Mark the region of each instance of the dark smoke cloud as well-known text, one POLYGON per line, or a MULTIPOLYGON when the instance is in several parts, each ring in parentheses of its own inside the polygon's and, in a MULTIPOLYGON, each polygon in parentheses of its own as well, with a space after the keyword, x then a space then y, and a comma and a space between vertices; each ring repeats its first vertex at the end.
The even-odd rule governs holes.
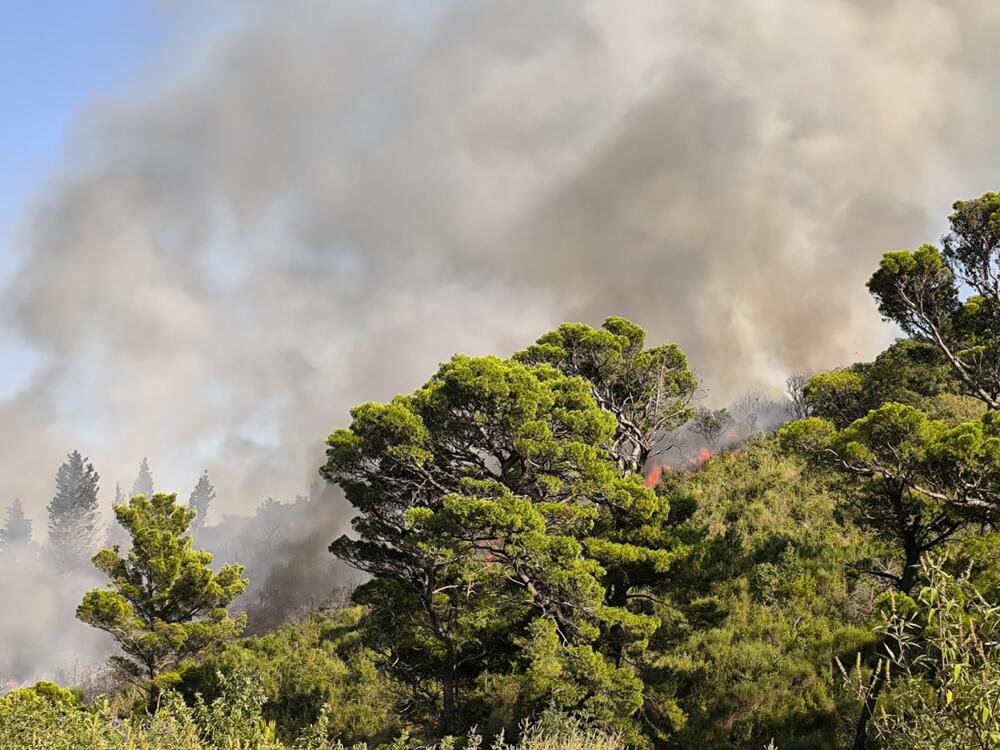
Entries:
POLYGON ((65 452, 79 446, 101 469, 106 500, 116 478, 129 487, 139 458, 148 454, 160 487, 186 494, 206 466, 219 491, 216 513, 250 512, 265 496, 290 498, 310 485, 322 456, 322 439, 354 403, 413 388, 453 352, 512 352, 560 321, 625 314, 647 327, 653 339, 681 342, 717 399, 731 398, 751 387, 779 390, 786 375, 871 357, 893 334, 879 321, 862 285, 882 251, 934 239, 949 202, 996 186, 998 57, 989 53, 1000 30, 1000 6, 987 0, 673 2, 458 2, 429 4, 305 1, 254 3, 254 14, 190 66, 176 55, 186 73, 92 108, 69 149, 68 163, 26 221, 19 248, 21 266, 2 298, 3 326, 40 353, 41 366, 22 391, 0 406, 0 499, 19 496, 38 521, 65 452))

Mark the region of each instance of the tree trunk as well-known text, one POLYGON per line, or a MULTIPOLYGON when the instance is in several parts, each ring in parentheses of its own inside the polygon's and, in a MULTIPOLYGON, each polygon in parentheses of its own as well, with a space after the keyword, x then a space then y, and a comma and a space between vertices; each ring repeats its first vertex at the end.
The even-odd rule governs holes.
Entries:
POLYGON ((645 478, 645 470, 648 462, 651 449, 639 443, 635 447, 633 454, 633 461, 634 471, 645 478))
POLYGON ((920 555, 919 551, 912 553, 907 552, 907 560, 901 576, 899 588, 900 592, 908 595, 912 590, 916 583, 919 570, 920 555))
MULTIPOLYGON (((886 675, 884 667, 874 674, 866 695, 861 715, 857 727, 852 750, 867 750, 868 744, 868 726, 875 710, 879 696, 886 682, 886 675)), ((900 593, 909 595, 916 583, 919 569, 920 551, 917 541, 911 537, 906 537, 904 541, 905 561, 898 587, 900 593)))
POLYGON ((147 709, 150 716, 152 716, 157 712, 161 692, 160 688, 156 681, 157 669, 154 665, 149 665, 149 688, 147 704, 147 709))
POLYGON ((442 695, 443 701, 440 731, 443 737, 453 732, 455 724, 456 704, 456 682, 454 673, 449 666, 448 670, 442 678, 442 695))
MULTIPOLYGON (((623 657, 625 634, 621 625, 613 625, 609 632, 611 656, 614 660, 616 667, 620 667, 623 657)), ((616 576, 612 584, 610 593, 608 597, 608 605, 623 608, 627 605, 628 597, 628 586, 621 576, 616 576)))

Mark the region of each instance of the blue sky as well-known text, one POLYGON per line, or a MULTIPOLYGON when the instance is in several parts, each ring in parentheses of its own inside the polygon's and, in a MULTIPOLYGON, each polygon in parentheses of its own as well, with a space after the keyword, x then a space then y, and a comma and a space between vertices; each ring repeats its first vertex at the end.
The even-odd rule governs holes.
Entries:
MULTIPOLYGON (((182 5, 171 8, 161 0, 6 0, 0 16, 0 202, 0 284, 8 279, 15 265, 13 245, 18 225, 24 221, 28 202, 43 189, 47 179, 58 171, 59 161, 80 112, 105 97, 128 91, 166 50, 179 33, 192 34, 212 25, 203 10, 192 4, 185 15, 182 5)), ((25 380, 35 358, 0 327, 0 399, 10 395, 25 380)))
POLYGON ((182 35, 189 48, 223 30, 242 15, 238 5, 216 0, 118 0, 5 0, 0 8, 0 200, 0 281, 11 271, 11 233, 23 217, 26 201, 42 187, 46 178, 57 170, 59 157, 80 111, 105 97, 125 93, 141 81, 143 72, 154 66, 182 35))
MULTIPOLYGON (((4 3, 0 34, 0 93, 3 97, 0 118, 0 284, 8 278, 15 265, 13 242, 18 225, 24 220, 27 201, 40 190, 46 178, 56 170, 60 153, 78 112, 94 99, 127 86, 166 42, 166 27, 154 4, 132 0, 15 0, 4 3)), ((11 394, 25 380, 37 359, 0 327, 0 399, 11 394)))
POLYGON ((22 216, 26 200, 40 187, 45 177, 55 169, 60 151, 77 113, 94 98, 125 88, 166 42, 168 28, 155 3, 132 0, 15 0, 5 3, 0 30, 0 90, 3 102, 0 120, 0 238, 0 274, 8 274, 11 266, 11 233, 22 216))

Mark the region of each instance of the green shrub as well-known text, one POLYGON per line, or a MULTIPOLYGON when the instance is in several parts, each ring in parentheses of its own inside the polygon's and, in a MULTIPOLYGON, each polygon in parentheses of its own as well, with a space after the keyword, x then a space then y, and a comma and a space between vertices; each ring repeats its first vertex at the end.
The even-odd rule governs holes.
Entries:
MULTIPOLYGON (((343 743, 331 739, 330 708, 323 707, 316 723, 305 729, 294 743, 284 744, 277 739, 273 723, 263 718, 264 695, 254 675, 239 671, 231 677, 219 675, 220 695, 209 704, 199 699, 189 707, 178 693, 168 689, 161 694, 159 708, 154 716, 120 721, 114 717, 108 702, 102 699, 89 708, 46 696, 47 688, 16 690, 0 698, 0 747, 4 750, 290 750, 345 750, 343 743)), ((599 731, 577 717, 548 713, 534 723, 524 724, 518 744, 506 745, 502 733, 491 745, 492 750, 625 750, 620 736, 599 731)), ((478 750, 483 739, 474 731, 464 738, 447 737, 437 745, 423 746, 430 750, 455 750, 459 747, 478 750)), ((393 741, 379 746, 385 750, 408 750, 414 745, 405 731, 393 741)), ((351 750, 367 750, 369 745, 359 742, 351 750)))
POLYGON ((865 647, 872 639, 869 621, 874 612, 874 597, 868 590, 870 580, 853 575, 850 563, 869 553, 870 540, 837 513, 837 488, 826 475, 783 453, 772 439, 757 439, 743 450, 715 457, 698 472, 686 478, 671 477, 671 503, 695 508, 679 529, 690 545, 690 554, 672 568, 672 607, 654 645, 660 652, 654 689, 672 692, 688 719, 671 740, 672 747, 723 750, 763 747, 772 737, 783 750, 836 747, 844 717, 856 710, 833 676, 833 658, 865 647))
POLYGON ((205 701, 212 702, 225 692, 222 679, 241 672, 254 674, 263 700, 261 707, 262 716, 274 724, 277 737, 286 742, 291 742, 319 720, 324 711, 329 738, 350 744, 363 740, 383 740, 391 736, 394 726, 392 686, 374 664, 371 654, 357 644, 357 626, 362 613, 361 608, 349 608, 330 615, 318 614, 301 622, 287 624, 267 635, 244 638, 230 644, 201 664, 190 666, 182 672, 177 688, 191 705, 200 694, 205 701))

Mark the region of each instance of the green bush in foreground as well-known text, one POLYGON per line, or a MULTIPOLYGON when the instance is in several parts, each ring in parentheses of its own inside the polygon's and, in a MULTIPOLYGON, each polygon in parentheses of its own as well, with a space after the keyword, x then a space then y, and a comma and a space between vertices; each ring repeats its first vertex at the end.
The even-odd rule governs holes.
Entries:
POLYGON ((327 737, 351 744, 362 740, 377 743, 398 733, 398 722, 392 710, 394 704, 393 683, 373 664, 373 655, 359 643, 358 623, 363 613, 361 608, 353 607, 328 615, 318 614, 299 622, 287 624, 266 635, 242 638, 227 645, 201 663, 183 669, 176 689, 192 704, 199 693, 209 702, 222 696, 225 678, 242 672, 253 673, 265 699, 262 710, 265 719, 274 722, 278 738, 289 743, 324 716, 327 737))
MULTIPOLYGON (((277 738, 274 723, 264 719, 265 696, 256 675, 240 671, 230 677, 219 674, 220 695, 209 703, 199 698, 189 707, 177 692, 168 689, 161 694, 159 709, 153 717, 117 720, 107 700, 100 700, 87 709, 67 690, 50 691, 48 682, 0 696, 0 748, 7 750, 288 750, 345 750, 340 741, 329 742, 330 713, 325 707, 316 723, 302 732, 292 744, 282 744, 277 738)), ((618 750, 625 747, 619 736, 593 729, 577 717, 546 713, 534 724, 524 725, 519 743, 508 746, 501 735, 492 742, 491 750, 618 750)), ((465 738, 445 738, 437 748, 451 750, 460 746, 475 750, 481 746, 482 738, 473 731, 465 738)), ((404 732, 396 741, 379 747, 389 750, 405 750, 415 745, 404 732)), ((360 742, 351 750, 362 750, 368 746, 360 742)))
MULTIPOLYGON (((1000 634, 1000 607, 986 600, 965 574, 954 576, 948 573, 941 560, 929 560, 922 565, 922 587, 913 597, 902 594, 886 595, 884 620, 879 630, 885 637, 876 671, 885 675, 885 697, 872 719, 874 734, 884 750, 961 750, 965 748, 1000 749, 1000 655, 996 647, 1000 634)), ((844 671, 848 684, 863 703, 875 683, 872 675, 859 661, 851 672, 844 671)))

